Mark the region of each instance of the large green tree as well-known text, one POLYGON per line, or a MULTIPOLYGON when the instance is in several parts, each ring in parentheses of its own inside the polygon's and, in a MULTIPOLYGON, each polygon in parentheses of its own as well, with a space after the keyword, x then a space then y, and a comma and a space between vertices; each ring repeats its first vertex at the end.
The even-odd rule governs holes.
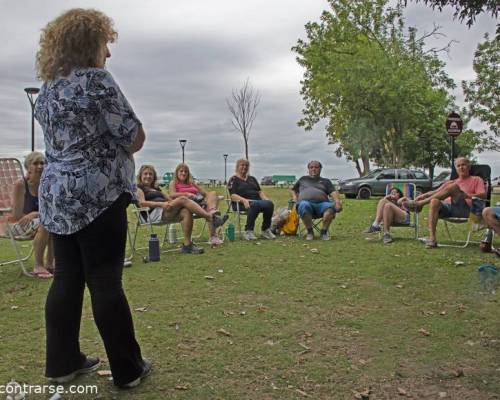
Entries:
POLYGON ((498 142, 498 138, 500 138, 500 38, 498 35, 494 38, 490 40, 488 34, 485 34, 485 41, 479 44, 474 56, 473 67, 477 77, 471 82, 463 81, 462 86, 464 92, 467 105, 466 111, 469 117, 476 118, 486 125, 489 130, 482 131, 482 139, 480 150, 500 150, 498 142))
POLYGON ((454 86, 453 81, 444 73, 444 65, 433 52, 424 52, 424 39, 435 31, 418 38, 415 28, 405 32, 401 6, 389 8, 386 0, 360 1, 330 0, 331 11, 323 12, 319 23, 311 22, 306 25, 307 40, 300 40, 293 49, 298 55, 297 60, 305 69, 301 92, 306 104, 299 125, 309 130, 322 119, 327 121, 326 132, 331 144, 337 145, 337 154, 353 161, 360 174, 367 173, 370 160, 381 166, 425 165, 429 168, 442 162, 436 151, 435 141, 446 144, 448 139, 443 126, 445 116, 453 107, 453 100, 448 94, 448 90, 454 86), (425 164, 422 150, 418 155, 415 149, 421 147, 418 140, 430 137, 425 164))

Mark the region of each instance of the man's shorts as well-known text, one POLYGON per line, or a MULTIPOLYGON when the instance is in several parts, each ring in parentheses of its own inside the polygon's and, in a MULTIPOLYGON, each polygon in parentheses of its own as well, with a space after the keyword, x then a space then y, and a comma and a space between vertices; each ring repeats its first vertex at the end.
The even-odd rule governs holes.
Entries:
POLYGON ((496 218, 499 219, 500 219, 500 206, 494 206, 496 207, 491 207, 496 218))
POLYGON ((441 203, 439 211, 439 218, 468 218, 470 213, 470 208, 465 200, 466 199, 461 199, 457 202, 447 203, 441 203))
POLYGON ((330 201, 323 202, 302 200, 302 201, 298 202, 297 207, 297 211, 300 217, 302 217, 306 214, 311 214, 313 218, 321 218, 327 209, 331 208, 335 216, 336 211, 332 202, 330 201))

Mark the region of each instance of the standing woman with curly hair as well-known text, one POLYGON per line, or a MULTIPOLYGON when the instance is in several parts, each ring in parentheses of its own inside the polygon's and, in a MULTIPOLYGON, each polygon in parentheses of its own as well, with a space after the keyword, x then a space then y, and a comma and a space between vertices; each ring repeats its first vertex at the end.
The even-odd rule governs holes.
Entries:
POLYGON ((110 53, 107 45, 118 37, 110 18, 97 10, 73 9, 64 13, 47 25, 42 31, 37 59, 38 76, 44 81, 37 101, 35 116, 43 128, 47 163, 42 176, 39 189, 39 203, 41 224, 52 234, 56 261, 54 278, 46 300, 46 376, 55 383, 69 382, 80 374, 95 371, 99 365, 99 359, 85 356, 80 350, 79 335, 84 289, 87 284, 90 294, 94 319, 104 343, 115 385, 125 388, 136 387, 151 370, 151 363, 143 359, 135 335, 131 313, 122 285, 122 273, 125 251, 127 223, 126 209, 134 193, 134 153, 141 149, 145 136, 141 123, 110 73, 104 67, 110 53))

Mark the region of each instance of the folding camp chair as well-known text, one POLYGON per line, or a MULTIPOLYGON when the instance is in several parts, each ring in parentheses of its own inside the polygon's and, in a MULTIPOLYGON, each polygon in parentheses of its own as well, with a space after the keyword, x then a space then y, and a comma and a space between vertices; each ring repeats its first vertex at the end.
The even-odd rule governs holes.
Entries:
MULTIPOLYGON (((299 216, 298 220, 297 233, 298 236, 301 237, 305 236, 307 232, 306 228, 303 223, 302 218, 299 216)), ((323 217, 319 217, 317 218, 313 218, 313 226, 312 226, 314 231, 319 234, 321 233, 323 217)), ((289 208, 293 207, 297 207, 297 205, 294 201, 289 201, 289 208)), ((329 232, 332 225, 331 223, 328 230, 329 232)), ((334 220, 336 216, 336 214, 335 213, 334 220)))
POLYGON ((11 264, 18 263, 23 274, 27 276, 32 276, 27 270, 25 264, 33 252, 33 247, 32 245, 27 255, 23 255, 17 243, 20 240, 32 240, 32 238, 19 237, 14 234, 10 224, 12 220, 12 196, 14 183, 24 178, 22 166, 19 160, 12 158, 0 158, 0 229, 3 231, 0 237, 9 239, 17 257, 13 260, 1 262, 0 266, 11 264))
MULTIPOLYGON (((446 233, 451 243, 449 244, 443 244, 439 243, 439 247, 445 247, 466 248, 470 243, 478 244, 481 242, 477 240, 472 240, 474 233, 487 229, 487 225, 483 221, 481 216, 471 212, 468 218, 443 218, 446 233), (469 222, 469 226, 465 240, 457 240, 453 239, 450 230, 450 226, 453 224, 464 224, 469 222)), ((490 206, 492 188, 491 185, 491 169, 489 165, 471 165, 470 176, 478 176, 482 178, 484 182, 486 190, 486 199, 473 198, 474 203, 482 205, 481 209, 490 206)), ((458 176, 454 168, 453 169, 450 179, 456 179, 458 176)))
MULTIPOLYGON (((412 183, 393 182, 386 185, 386 189, 385 192, 386 196, 389 195, 392 189, 395 188, 399 189, 403 194, 403 196, 411 200, 415 200, 417 193, 416 185, 412 183)), ((410 221, 407 223, 399 223, 393 222, 391 227, 408 227, 414 229, 414 235, 415 239, 418 239, 419 229, 419 215, 415 210, 410 212, 410 221)))

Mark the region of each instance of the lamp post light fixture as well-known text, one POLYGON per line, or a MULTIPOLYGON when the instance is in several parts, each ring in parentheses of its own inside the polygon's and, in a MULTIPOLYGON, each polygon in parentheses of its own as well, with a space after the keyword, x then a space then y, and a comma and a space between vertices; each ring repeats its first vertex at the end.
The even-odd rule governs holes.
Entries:
POLYGON ((185 159, 184 154, 185 154, 184 151, 185 151, 184 149, 187 142, 187 140, 185 139, 180 139, 179 142, 181 146, 182 152, 182 162, 183 164, 185 159))
POLYGON ((35 143, 35 138, 34 127, 35 123, 34 114, 34 109, 36 104, 37 98, 34 99, 34 96, 38 94, 40 90, 39 88, 33 87, 29 87, 24 89, 26 93, 31 106, 31 121, 32 119, 31 128, 31 151, 34 151, 35 143))
POLYGON ((224 185, 227 185, 227 160, 228 154, 223 154, 224 160, 224 185))

